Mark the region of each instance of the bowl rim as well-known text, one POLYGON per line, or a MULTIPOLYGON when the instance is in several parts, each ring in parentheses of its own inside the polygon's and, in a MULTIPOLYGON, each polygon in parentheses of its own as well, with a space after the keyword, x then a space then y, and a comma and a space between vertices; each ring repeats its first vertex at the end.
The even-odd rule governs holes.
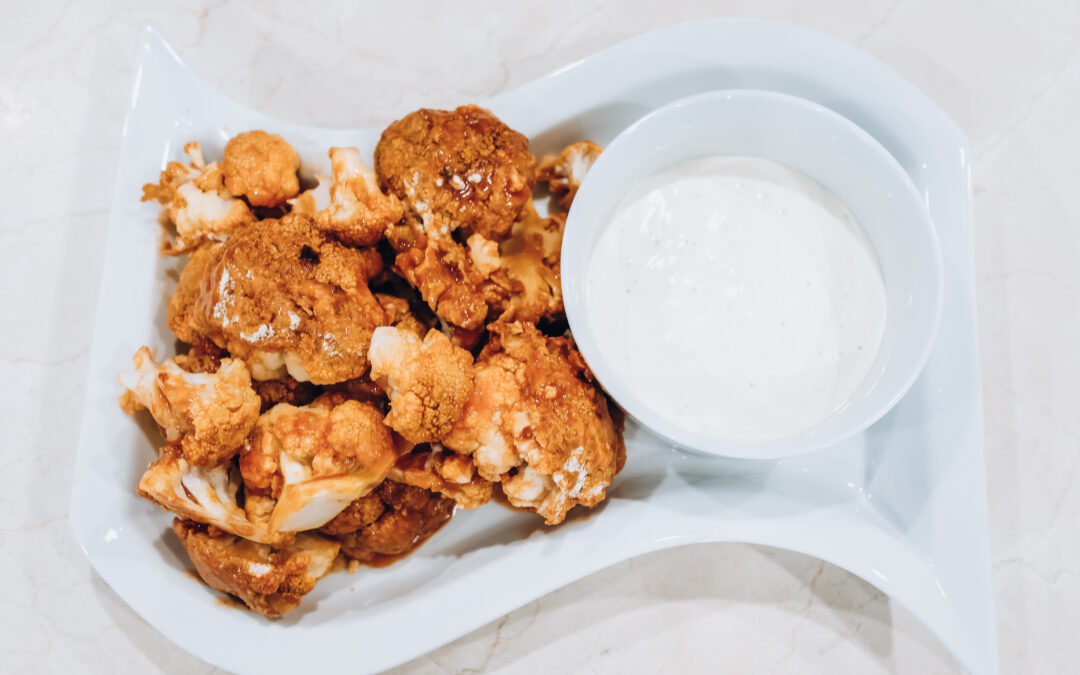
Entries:
MULTIPOLYGON (((731 88, 713 90, 677 99, 647 113, 629 125, 610 142, 591 167, 575 195, 575 205, 610 164, 604 160, 608 150, 622 146, 643 127, 686 107, 712 104, 723 100, 756 99, 803 109, 805 113, 820 116, 852 135, 857 142, 868 147, 899 180, 903 190, 901 197, 914 204, 919 215, 918 224, 929 235, 926 265, 922 271, 933 275, 931 320, 916 353, 899 384, 888 398, 878 404, 842 406, 809 428, 795 434, 768 440, 727 440, 688 430, 652 411, 639 399, 625 391, 614 390, 608 386, 617 382, 607 361, 599 354, 587 354, 579 339, 575 341, 596 380, 615 403, 644 428, 674 444, 678 449, 700 454, 733 459, 774 460, 808 454, 848 440, 882 419, 908 392, 924 369, 937 338, 944 306, 944 263, 936 228, 927 206, 910 176, 899 162, 875 137, 853 121, 828 107, 801 97, 765 89, 731 88), (814 433, 821 423, 851 409, 849 423, 828 434, 814 433)), ((592 255, 583 255, 579 269, 560 271, 565 312, 572 336, 593 335, 586 305, 587 269, 592 255)), ((565 262, 568 246, 581 245, 566 233, 587 231, 588 225, 581 223, 582 211, 571 206, 567 215, 560 259, 565 262)), ((876 256, 882 253, 870 242, 876 256)), ((688 155, 678 162, 694 158, 688 155)))

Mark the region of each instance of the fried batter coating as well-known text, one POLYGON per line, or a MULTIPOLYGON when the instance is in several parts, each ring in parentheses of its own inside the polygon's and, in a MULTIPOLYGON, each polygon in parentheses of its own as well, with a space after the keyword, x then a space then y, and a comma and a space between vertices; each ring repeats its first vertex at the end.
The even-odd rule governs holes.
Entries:
POLYGON ((419 446, 415 451, 400 457, 390 473, 390 479, 404 484, 426 489, 454 500, 458 506, 468 509, 473 509, 491 500, 493 493, 493 484, 479 475, 472 458, 468 455, 456 454, 437 444, 419 446))
POLYGON ((482 328, 488 313, 488 307, 482 287, 487 277, 472 260, 468 251, 450 237, 429 237, 421 233, 410 233, 410 225, 392 227, 388 239, 394 247, 401 251, 395 258, 395 269, 420 293, 422 298, 440 318, 455 326, 470 330, 482 328), (404 244, 410 236, 416 237, 408 245, 404 244))
POLYGON ((188 352, 184 354, 179 354, 171 359, 183 370, 190 373, 215 373, 221 366, 222 360, 226 358, 228 354, 211 343, 203 345, 194 345, 190 347, 188 352))
POLYGON ((499 244, 495 270, 490 274, 485 289, 492 312, 503 322, 520 321, 535 323, 542 318, 555 316, 563 312, 560 272, 561 247, 566 215, 558 214, 541 218, 530 201, 512 230, 509 238, 499 244))
POLYGON ((575 504, 592 507, 604 500, 605 490, 625 460, 625 447, 609 413, 605 397, 591 382, 583 360, 568 338, 545 337, 531 323, 490 324, 491 339, 477 359, 473 391, 457 424, 443 442, 446 447, 472 456, 482 477, 500 483, 510 503, 536 512, 550 524, 560 523, 575 504))
POLYGON ((257 541, 269 541, 266 533, 248 518, 247 513, 237 504, 237 495, 240 484, 228 463, 210 468, 201 468, 188 463, 175 443, 161 447, 158 459, 150 465, 141 478, 136 490, 140 496, 181 517, 216 527, 226 532, 257 541))
POLYGON ((183 271, 169 308, 169 325, 180 340, 197 344, 209 340, 247 363, 255 380, 279 379, 287 372, 293 379, 327 385, 358 377, 368 370, 367 352, 373 328, 386 323, 385 313, 368 288, 368 280, 382 269, 381 257, 372 249, 348 249, 318 230, 310 217, 291 213, 278 220, 263 220, 234 233, 226 243, 195 253, 183 271))
POLYGON ((328 151, 332 165, 333 179, 329 186, 323 179, 315 189, 306 191, 290 202, 293 211, 313 217, 320 229, 330 233, 344 243, 356 246, 369 246, 381 239, 387 229, 402 219, 404 211, 398 198, 381 192, 374 172, 364 165, 356 148, 335 148, 328 151))
POLYGON ((390 410, 385 423, 412 443, 436 442, 447 434, 458 418, 472 388, 472 356, 465 350, 453 345, 447 337, 438 331, 431 329, 422 340, 409 330, 393 327, 379 327, 373 333, 369 356, 372 366, 371 376, 390 396, 390 410))
POLYGON ((256 380, 251 383, 261 402, 260 412, 265 412, 279 403, 287 403, 294 406, 302 406, 311 403, 321 392, 320 387, 308 382, 300 382, 287 375, 279 379, 269 380, 256 380))
POLYGON ((347 556, 367 565, 380 566, 391 563, 412 552, 452 517, 455 502, 426 490, 387 480, 382 483, 374 493, 383 502, 383 509, 377 518, 354 531, 340 535, 341 551, 347 556))
POLYGON ((144 184, 142 201, 156 200, 163 205, 170 221, 176 227, 177 237, 163 249, 166 254, 178 255, 196 248, 207 241, 221 241, 237 229, 254 221, 255 217, 245 203, 227 190, 224 176, 217 163, 206 164, 198 142, 189 142, 183 149, 190 159, 188 166, 178 162, 169 162, 161 174, 159 184, 144 184))
POLYGON ((376 490, 371 493, 355 500, 331 520, 321 527, 319 531, 332 536, 336 536, 354 532, 374 522, 382 515, 386 507, 376 490))
POLYGON ((226 187, 232 194, 245 197, 252 206, 274 207, 284 203, 299 193, 298 171, 300 167, 300 158, 291 145, 278 135, 259 130, 240 133, 227 142, 222 165, 226 187))
POLYGON ((271 532, 292 532, 313 529, 323 526, 356 499, 367 494, 388 475, 398 455, 391 433, 383 423, 383 416, 374 406, 347 399, 343 393, 323 394, 310 404, 302 407, 280 404, 261 416, 240 457, 239 464, 244 483, 251 493, 268 494, 278 501, 268 522, 271 532))
POLYGON ((589 141, 579 141, 564 148, 556 155, 548 155, 542 158, 536 170, 537 182, 547 182, 551 192, 559 198, 559 203, 562 208, 568 210, 585 176, 602 151, 602 147, 589 141))
POLYGON ((132 414, 143 408, 148 410, 160 427, 167 442, 178 443, 186 460, 195 466, 209 468, 224 463, 239 451, 259 416, 259 398, 252 388, 250 376, 243 362, 227 358, 222 360, 215 373, 193 373, 183 370, 175 359, 168 359, 159 365, 155 363, 148 347, 142 346, 133 357, 135 370, 121 373, 117 379, 126 390, 120 401, 125 411, 132 414))
POLYGON ((328 573, 341 547, 337 541, 315 534, 301 534, 287 547, 275 548, 225 534, 219 535, 196 523, 174 519, 173 528, 203 581, 216 590, 238 597, 251 609, 271 618, 278 617, 297 607, 302 597, 311 591, 319 580, 328 573))
POLYGON ((469 104, 450 111, 420 109, 391 124, 383 133, 375 151, 375 169, 381 185, 404 202, 412 220, 417 221, 425 234, 438 238, 461 226, 490 240, 500 240, 509 229, 530 196, 534 181, 533 157, 528 150, 528 139, 507 126, 489 111, 469 104))

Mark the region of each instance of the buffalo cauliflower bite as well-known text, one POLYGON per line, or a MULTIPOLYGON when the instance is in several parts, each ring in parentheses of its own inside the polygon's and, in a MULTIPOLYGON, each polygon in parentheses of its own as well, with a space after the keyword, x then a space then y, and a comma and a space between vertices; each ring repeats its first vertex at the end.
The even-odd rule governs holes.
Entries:
POLYGON ((564 214, 554 214, 548 217, 540 217, 531 202, 514 225, 508 238, 499 244, 495 270, 490 274, 485 290, 491 310, 502 322, 519 321, 535 323, 542 318, 555 316, 563 311, 560 272, 561 247, 565 218, 564 214))
POLYGON ((451 237, 433 237, 410 231, 410 224, 391 227, 388 239, 393 247, 399 251, 394 260, 395 270, 418 291, 423 299, 437 316, 454 326, 469 330, 482 329, 489 308, 482 288, 487 276, 474 261, 469 251, 451 237))
POLYGON ((438 444, 418 446, 411 452, 400 457, 390 473, 390 478, 397 482, 428 490, 454 500, 457 505, 467 509, 473 509, 491 500, 493 492, 492 482, 480 476, 471 456, 449 452, 438 444))
POLYGON ((305 192, 290 202, 293 211, 313 217, 318 226, 344 243, 356 246, 368 246, 376 243, 390 226, 396 224, 404 215, 403 209, 398 199, 392 195, 384 194, 379 188, 374 172, 364 165, 356 148, 335 148, 329 151, 332 166, 333 180, 329 185, 322 179, 316 188, 305 192))
POLYGON ((250 376, 243 362, 224 358, 214 373, 193 373, 183 370, 174 359, 168 359, 159 365, 154 362, 148 347, 142 346, 133 357, 135 370, 121 373, 117 379, 126 390, 121 399, 121 406, 131 415, 143 408, 148 410, 160 427, 167 442, 178 443, 186 460, 197 467, 210 468, 225 462, 238 452, 259 416, 259 398, 252 388, 250 376))
POLYGON ((279 404, 260 417, 240 457, 239 464, 244 483, 250 494, 267 495, 277 500, 268 522, 270 531, 276 533, 292 532, 313 529, 323 526, 356 499, 365 495, 386 478, 398 455, 390 430, 383 423, 383 415, 372 405, 346 399, 345 394, 323 394, 309 405, 301 407, 279 404))
POLYGON ((291 145, 278 135, 259 130, 240 133, 228 141, 225 148, 221 170, 224 175, 224 185, 232 194, 245 197, 252 206, 270 207, 279 206, 299 193, 298 171, 300 167, 300 158, 291 145))
POLYGON ((164 252, 171 255, 178 255, 189 251, 208 241, 220 241, 239 228, 254 221, 254 216, 246 204, 227 190, 223 173, 217 163, 206 164, 198 142, 189 142, 183 147, 191 162, 187 165, 179 162, 169 162, 161 174, 159 184, 144 184, 142 201, 156 200, 165 207, 166 214, 175 227, 177 235, 173 241, 165 245, 164 252))
POLYGON ((372 329, 386 323, 385 313, 368 288, 368 281, 382 270, 382 259, 374 249, 351 249, 331 239, 306 216, 291 213, 278 220, 264 220, 243 228, 223 243, 193 257, 183 271, 169 308, 169 325, 180 340, 194 344, 209 341, 247 363, 254 379, 271 381, 287 374, 297 381, 329 384, 359 377, 368 370, 367 353, 372 329))
POLYGON ((604 500, 605 490, 626 458, 623 441, 609 413, 605 397, 591 381, 583 360, 568 338, 546 337, 528 323, 493 324, 489 327, 491 338, 476 362, 473 391, 458 422, 442 444, 456 452, 471 454, 481 477, 501 483, 502 490, 513 505, 535 511, 550 524, 560 523, 575 504, 592 507, 604 500))
POLYGON ((338 533, 342 553, 363 564, 378 567, 389 564, 412 552, 447 522, 453 516, 454 502, 427 490, 386 480, 371 495, 378 498, 382 505, 381 509, 375 509, 370 501, 347 521, 338 522, 336 530, 346 530, 358 524, 352 531, 338 533), (366 519, 377 513, 372 520, 366 519))
POLYGON ((559 204, 565 209, 569 209, 577 191, 589 170, 602 151, 601 147, 589 141, 579 141, 564 148, 556 155, 549 155, 542 158, 536 170, 537 182, 547 182, 550 191, 559 198, 559 204))
POLYGON ((385 423, 412 443, 436 442, 447 434, 459 416, 472 388, 472 356, 467 351, 453 345, 447 337, 438 331, 431 329, 422 340, 409 330, 393 327, 381 327, 374 330, 368 357, 372 365, 371 376, 390 397, 390 410, 385 423))
POLYGON ((460 227, 491 240, 502 239, 530 197, 534 181, 534 160, 528 149, 528 138, 510 128, 488 111, 475 105, 468 105, 449 111, 422 109, 405 116, 385 129, 375 150, 375 168, 380 184, 404 203, 412 220, 430 237, 441 237, 460 227))
POLYGON ((183 518, 214 526, 226 532, 256 541, 268 542, 272 539, 265 530, 251 520, 236 501, 240 485, 230 463, 208 468, 202 468, 188 463, 176 445, 170 444, 161 448, 159 458, 148 467, 135 489, 140 496, 183 518))
POLYGON ((174 519, 173 528, 203 581, 212 588, 239 598, 251 609, 271 618, 278 617, 297 607, 302 599, 330 569, 340 550, 338 542, 316 534, 300 533, 289 546, 277 548, 217 532, 197 523, 174 519))

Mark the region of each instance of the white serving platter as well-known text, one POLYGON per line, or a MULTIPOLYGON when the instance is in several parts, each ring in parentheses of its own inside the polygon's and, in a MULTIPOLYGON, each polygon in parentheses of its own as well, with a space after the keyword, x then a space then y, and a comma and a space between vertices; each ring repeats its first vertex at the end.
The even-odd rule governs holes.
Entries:
POLYGON ((876 137, 903 165, 924 197, 937 228, 945 261, 945 310, 938 340, 922 377, 894 410, 865 433, 843 444, 797 459, 765 462, 698 457, 675 450, 633 425, 627 429, 628 461, 604 506, 547 529, 536 517, 491 506, 459 514, 414 555, 388 569, 331 574, 291 613, 277 622, 222 606, 217 594, 189 577, 186 556, 169 529, 171 517, 133 494, 138 477, 154 455, 157 431, 139 426, 118 409, 115 377, 141 343, 170 354, 175 343, 165 324, 165 306, 174 282, 170 262, 158 256, 157 206, 139 203, 141 188, 193 138, 214 158, 231 134, 254 127, 280 133, 309 161, 319 161, 331 145, 355 145, 370 158, 380 129, 330 130, 280 122, 231 101, 201 81, 151 25, 141 30, 110 221, 71 505, 73 532, 97 571, 133 609, 176 644, 218 667, 264 675, 295 672, 310 666, 312 655, 353 672, 383 670, 442 645, 544 594, 602 568, 649 551, 701 542, 751 542, 803 552, 849 570, 890 595, 927 626, 967 670, 981 675, 998 671, 987 527, 981 390, 974 305, 973 237, 968 145, 963 134, 927 97, 872 57, 840 41, 795 26, 761 21, 721 20, 677 25, 628 40, 547 76, 481 103, 529 137, 537 154, 585 137, 604 144, 641 115, 676 98, 713 89, 756 88, 786 92, 818 102, 846 116, 876 137))

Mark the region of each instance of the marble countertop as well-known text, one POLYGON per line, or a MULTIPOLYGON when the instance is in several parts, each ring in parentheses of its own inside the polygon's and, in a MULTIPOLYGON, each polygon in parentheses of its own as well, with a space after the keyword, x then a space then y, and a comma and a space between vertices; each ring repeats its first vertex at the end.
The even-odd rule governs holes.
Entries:
MULTIPOLYGON (((1080 189, 1080 165, 1071 153, 1080 146, 1080 15, 1074 1, 936 0, 667 2, 419 3, 324 4, 274 3, 44 2, 5 7, 9 29, 0 50, 0 199, 9 208, 0 222, 0 282, 9 303, 0 315, 0 421, 12 433, 0 446, 0 660, 10 672, 206 672, 214 669, 177 648, 132 612, 93 571, 69 532, 68 499, 105 233, 138 21, 153 19, 203 77, 238 100, 284 119, 335 127, 380 123, 415 107, 453 106, 527 81, 634 34, 675 21, 718 16, 754 16, 798 22, 858 45, 900 72, 938 102, 967 131, 973 147, 978 297, 986 418, 989 513, 1002 672, 1066 672, 1080 654, 1074 634, 1080 622, 1080 357, 1080 207, 1067 196, 1080 189)), ((652 554, 591 575, 392 672, 399 673, 474 672, 955 672, 959 668, 928 631, 873 587, 837 568, 801 555, 743 545, 706 545, 652 554)))

